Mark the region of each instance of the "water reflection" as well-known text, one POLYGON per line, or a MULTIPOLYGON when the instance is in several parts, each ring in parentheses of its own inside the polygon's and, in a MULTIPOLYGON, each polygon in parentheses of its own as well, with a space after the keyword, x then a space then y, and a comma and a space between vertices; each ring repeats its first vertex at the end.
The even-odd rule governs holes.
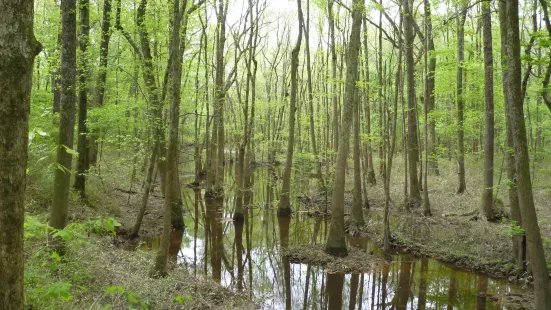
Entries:
MULTIPOLYGON (((217 198, 206 195, 198 189, 186 189, 189 200, 185 231, 174 235, 170 245, 175 245, 176 250, 171 252, 173 259, 203 275, 233 290, 246 292, 253 300, 262 300, 262 309, 464 309, 468 310, 491 309, 506 309, 487 296, 521 290, 503 281, 493 280, 484 276, 455 269, 431 259, 417 259, 404 254, 396 253, 377 269, 369 273, 358 274, 326 273, 323 267, 304 264, 292 264, 282 255, 279 249, 298 244, 321 244, 325 242, 328 226, 328 219, 307 217, 303 212, 296 212, 292 218, 278 218, 274 211, 274 197, 278 197, 277 188, 267 181, 272 179, 267 171, 261 171, 253 184, 251 176, 252 189, 245 192, 245 220, 241 223, 230 220, 235 201, 231 196, 217 198)), ((349 245, 361 248, 381 256, 380 250, 366 239, 349 238, 349 245)), ((144 246, 152 248, 157 247, 158 240, 153 239, 144 246)), ((294 210, 300 210, 300 206, 296 206, 294 210)))

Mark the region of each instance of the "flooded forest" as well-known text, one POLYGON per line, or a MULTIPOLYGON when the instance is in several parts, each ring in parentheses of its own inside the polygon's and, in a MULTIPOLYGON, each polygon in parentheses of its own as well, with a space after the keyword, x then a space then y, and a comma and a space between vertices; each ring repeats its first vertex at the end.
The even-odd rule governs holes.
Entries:
POLYGON ((547 0, 0 0, 0 310, 47 309, 462 309, 551 309, 551 121, 551 22, 547 0))

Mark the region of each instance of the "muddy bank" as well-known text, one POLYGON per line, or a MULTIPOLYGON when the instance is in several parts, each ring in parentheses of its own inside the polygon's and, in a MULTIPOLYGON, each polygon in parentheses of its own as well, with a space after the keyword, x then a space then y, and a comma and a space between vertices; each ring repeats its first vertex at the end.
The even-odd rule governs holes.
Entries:
POLYGON ((363 273, 372 271, 382 264, 382 260, 368 253, 361 249, 354 247, 350 247, 348 250, 348 255, 345 257, 335 257, 325 253, 323 244, 314 244, 310 245, 294 245, 286 249, 282 249, 281 252, 283 256, 293 263, 309 264, 319 266, 323 266, 326 272, 331 273, 341 272, 342 273, 363 273))

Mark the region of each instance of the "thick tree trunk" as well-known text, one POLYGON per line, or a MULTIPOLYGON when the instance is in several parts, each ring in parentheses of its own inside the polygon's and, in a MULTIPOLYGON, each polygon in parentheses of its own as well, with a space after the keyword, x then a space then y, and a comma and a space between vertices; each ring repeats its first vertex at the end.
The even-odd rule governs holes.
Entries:
POLYGON ((485 134, 486 134, 484 148, 484 187, 482 192, 481 209, 486 218, 490 220, 494 218, 493 209, 493 183, 494 161, 494 95, 493 90, 494 86, 493 73, 493 58, 492 43, 490 2, 489 0, 482 3, 483 34, 484 40, 484 57, 485 79, 485 123, 486 127, 485 134))
MULTIPOLYGON (((299 56, 302 39, 303 29, 299 25, 299 31, 296 44, 292 51, 291 66, 291 89, 289 115, 289 135, 287 147, 287 153, 285 169, 284 173, 279 205, 278 208, 278 216, 290 216, 292 212, 290 197, 291 173, 293 160, 295 124, 295 112, 297 104, 298 84, 298 74, 299 56)), ((301 1, 297 1, 299 24, 303 25, 303 16, 301 6, 301 1)))
POLYGON ((5 0, 0 3, 0 184, 0 309, 9 309, 20 310, 24 309, 24 223, 25 183, 27 163, 28 131, 28 124, 30 109, 30 99, 34 58, 40 52, 41 47, 34 37, 33 28, 33 1, 5 0))
POLYGON ((87 53, 89 42, 89 35, 90 31, 89 22, 89 0, 79 0, 80 33, 79 37, 80 59, 78 69, 78 77, 79 81, 78 90, 78 124, 77 147, 78 156, 76 168, 77 172, 75 176, 74 185, 74 189, 78 191, 81 197, 85 197, 85 183, 86 179, 85 174, 88 169, 88 146, 87 125, 88 85, 88 57, 87 53))
POLYGON ((356 109, 357 102, 355 94, 356 90, 356 82, 358 79, 358 72, 359 52, 361 45, 361 32, 362 16, 364 8, 364 0, 353 0, 352 25, 347 51, 347 57, 345 93, 343 120, 339 140, 341 143, 337 155, 337 161, 335 171, 335 177, 332 201, 332 212, 330 229, 325 248, 327 253, 337 256, 346 256, 348 253, 346 245, 344 226, 344 192, 346 172, 346 166, 349 150, 350 131, 356 109))
MULTIPOLYGON (((169 136, 167 154, 167 163, 172 168, 167 170, 166 178, 167 180, 164 205, 163 230, 159 247, 152 272, 152 276, 165 276, 167 273, 167 264, 170 241, 170 236, 173 226, 172 216, 182 217, 181 212, 178 214, 173 214, 175 211, 180 210, 179 191, 178 181, 179 143, 178 135, 179 131, 179 121, 181 94, 181 84, 182 64, 180 46, 180 32, 181 24, 180 1, 178 0, 173 2, 173 27, 172 31, 170 52, 173 56, 174 62, 171 69, 171 90, 172 100, 170 114, 170 119, 169 136)), ((187 0, 183 0, 182 10, 184 15, 187 5, 187 0)), ((183 229, 183 221, 178 227, 174 227, 177 231, 183 229)))
MULTIPOLYGON (((507 164, 507 177, 509 181, 508 192, 511 219, 519 226, 522 227, 522 220, 517 189, 516 167, 516 163, 514 151, 513 132, 510 115, 509 113, 505 113, 506 127, 506 148, 505 153, 507 164)), ((502 80, 505 106, 509 106, 508 85, 507 83, 508 79, 507 49, 507 25, 506 4, 503 2, 499 2, 500 37, 501 43, 501 64, 503 76, 502 80)), ((524 235, 512 235, 513 249, 512 256, 519 270, 526 270, 526 242, 524 235)))
POLYGON ((457 114, 458 131, 457 129, 458 136, 457 157, 458 185, 456 192, 458 194, 464 193, 466 189, 465 170, 465 162, 464 158, 465 154, 464 147, 464 117, 463 78, 464 45, 464 27, 467 11, 465 7, 460 7, 456 17, 457 29, 457 57, 456 92, 457 114))
POLYGON ((56 229, 64 229, 67 220, 71 171, 72 167, 72 154, 67 150, 73 148, 75 113, 76 68, 76 49, 77 45, 76 24, 76 0, 63 0, 61 4, 62 16, 62 43, 61 66, 61 108, 60 113, 59 136, 57 150, 56 167, 54 175, 54 186, 53 199, 51 208, 49 225, 56 229))
POLYGON ((526 236, 529 262, 534 280, 535 305, 537 309, 551 309, 551 299, 549 273, 547 268, 540 230, 538 224, 532 189, 532 183, 530 173, 528 149, 521 93, 521 66, 518 0, 507 1, 506 9, 507 21, 507 45, 508 71, 506 84, 507 88, 508 104, 505 108, 511 119, 512 128, 516 159, 518 194, 523 226, 526 236))

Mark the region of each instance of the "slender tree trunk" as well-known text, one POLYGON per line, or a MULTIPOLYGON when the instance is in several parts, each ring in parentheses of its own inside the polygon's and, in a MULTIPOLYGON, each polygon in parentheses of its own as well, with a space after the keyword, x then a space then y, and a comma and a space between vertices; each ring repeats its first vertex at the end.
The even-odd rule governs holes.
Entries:
POLYGON ((87 120, 88 90, 87 92, 88 74, 88 57, 87 53, 89 42, 89 35, 90 31, 89 22, 89 0, 79 0, 80 35, 79 35, 80 59, 78 70, 78 77, 79 81, 78 90, 78 125, 77 148, 78 156, 76 168, 77 172, 75 176, 74 185, 74 189, 78 191, 81 197, 85 197, 85 183, 86 179, 85 174, 88 169, 88 153, 87 120))
POLYGON ((426 37, 427 42, 428 64, 428 70, 425 81, 426 85, 425 102, 428 115, 429 113, 428 130, 429 138, 426 147, 428 149, 429 157, 429 165, 430 169, 435 175, 439 176, 438 160, 438 156, 436 148, 437 144, 436 131, 436 121, 434 117, 430 117, 431 113, 435 110, 435 99, 434 95, 435 83, 436 57, 434 54, 435 50, 432 28, 432 19, 430 1, 425 0, 426 37))
MULTIPOLYGON (((109 43, 111 34, 110 30, 111 24, 111 13, 112 9, 111 0, 104 0, 103 7, 103 11, 101 27, 101 32, 99 56, 98 77, 96 84, 97 97, 96 98, 95 105, 100 108, 104 103, 107 75, 107 70, 109 50, 109 43)), ((95 165, 97 161, 97 155, 99 147, 97 143, 99 132, 96 130, 90 134, 88 145, 89 145, 89 165, 95 165)))
POLYGON ((331 75, 332 79, 331 83, 332 104, 333 114, 333 148, 336 154, 338 150, 339 142, 339 128, 338 101, 338 95, 337 88, 338 90, 337 77, 337 58, 335 38, 335 23, 333 9, 333 1, 328 1, 328 20, 329 26, 330 44, 330 48, 332 63, 331 75))
POLYGON ((138 235, 147 206, 149 196, 151 189, 153 177, 153 174, 156 162, 156 158, 159 151, 155 148, 153 148, 150 155, 149 164, 146 176, 145 184, 140 207, 136 221, 130 233, 130 237, 137 237, 138 235))
POLYGON ((353 137, 354 146, 353 144, 354 179, 353 198, 350 219, 348 225, 348 232, 353 235, 359 234, 361 229, 365 224, 363 213, 362 191, 361 180, 361 166, 360 159, 361 155, 360 148, 360 128, 359 97, 359 90, 356 90, 355 98, 356 106, 356 112, 353 116, 353 124, 354 128, 353 137))
MULTIPOLYGON (((426 49, 424 57, 425 65, 425 83, 424 106, 424 131, 425 153, 425 166, 424 171, 420 171, 420 173, 424 173, 423 212, 425 216, 431 216, 432 214, 428 192, 428 181, 429 159, 429 149, 431 149, 430 156, 432 156, 432 146, 429 147, 429 126, 428 122, 429 106, 434 109, 434 97, 433 93, 434 89, 434 71, 435 63, 434 56, 430 55, 430 62, 429 59, 429 54, 434 51, 434 44, 432 41, 432 28, 430 10, 430 5, 428 0, 424 0, 425 12, 425 49, 426 49), (434 67, 430 68, 432 64, 434 67)), ((433 164, 433 169, 438 170, 438 166, 433 164)))
POLYGON ((485 79, 485 113, 486 135, 484 147, 484 185, 481 202, 481 209, 485 217, 489 220, 493 219, 493 184, 494 162, 494 104, 493 100, 494 96, 493 90, 494 86, 493 73, 492 29, 491 24, 490 0, 482 3, 483 34, 484 40, 484 57, 485 79))
POLYGON ((372 185, 376 185, 376 178, 374 170, 373 159, 373 155, 371 139, 371 110, 369 82, 370 82, 369 63, 368 43, 367 32, 368 34, 367 20, 364 20, 364 31, 363 35, 364 59, 365 80, 367 83, 367 89, 364 95, 365 102, 366 134, 368 135, 367 148, 367 182, 372 185))
MULTIPOLYGON (((282 187, 278 209, 278 216, 288 216, 292 213, 290 197, 291 174, 293 159, 295 124, 295 112, 297 104, 298 82, 298 74, 299 56, 302 39, 303 29, 299 25, 299 31, 296 44, 292 51, 291 66, 291 89, 289 115, 289 135, 287 149, 287 155, 282 187)), ((301 1, 297 0, 299 24, 303 25, 303 16, 301 6, 301 1)))
POLYGON ((359 52, 361 45, 361 32, 362 16, 364 8, 364 0, 353 0, 352 25, 349 42, 348 41, 347 57, 345 93, 343 121, 339 139, 341 143, 338 150, 333 194, 332 199, 332 212, 330 229, 325 248, 326 252, 332 255, 339 256, 346 256, 348 252, 346 246, 344 227, 344 192, 346 172, 346 166, 349 150, 350 131, 357 105, 356 86, 356 82, 358 79, 358 72, 359 52))
POLYGON ((456 86, 457 119, 458 127, 457 133, 458 133, 457 159, 458 181, 458 186, 456 192, 457 194, 461 194, 466 191, 465 168, 465 162, 464 158, 465 154, 464 145, 464 104, 463 89, 464 85, 463 80, 464 43, 464 26, 466 18, 467 10, 464 6, 460 6, 456 19, 457 27, 457 63, 456 86))
MULTIPOLYGON (((56 168, 54 174, 54 186, 53 199, 51 208, 49 225, 56 229, 62 229, 66 226, 68 211, 70 184, 70 180, 72 165, 72 155, 68 150, 73 148, 75 113, 76 68, 76 48, 77 44, 76 25, 76 0, 63 0, 61 5, 62 13, 62 43, 61 66, 61 103, 58 146, 57 147, 56 168)), ((56 242, 53 247, 58 247, 58 250, 62 251, 62 247, 56 242)))
POLYGON ((0 309, 9 309, 20 310, 24 309, 24 231, 25 196, 28 138, 28 124, 30 109, 30 99, 34 58, 41 51, 41 45, 35 39, 33 29, 33 1, 5 0, 0 3, 0 184, 0 309))
POLYGON ((306 27, 303 23, 305 37, 306 61, 308 94, 309 121, 309 125, 312 151, 314 155, 316 162, 316 172, 320 187, 321 192, 326 193, 326 186, 325 181, 323 177, 321 166, 321 159, 319 158, 319 154, 317 145, 314 122, 314 110, 313 99, 312 74, 310 54, 309 37, 310 13, 310 0, 307 0, 307 23, 306 27))
POLYGON ((407 104, 408 108, 407 115, 407 126, 408 132, 407 139, 409 178, 409 198, 407 204, 408 208, 411 207, 419 206, 421 202, 417 172, 417 162, 419 158, 419 148, 417 134, 417 116, 416 109, 415 86, 415 78, 413 54, 413 43, 414 38, 413 33, 413 17, 407 0, 402 0, 402 6, 404 17, 405 56, 407 84, 407 104))
POLYGON ((523 226, 526 236, 529 262, 534 280, 535 305, 537 309, 551 309, 551 299, 549 273, 547 268, 540 230, 538 224, 532 189, 526 132, 521 94, 521 62, 519 28, 519 13, 518 0, 509 0, 506 5, 507 27, 507 43, 508 71, 506 84, 507 88, 508 104, 505 108, 507 113, 510 114, 516 158, 518 194, 523 226))

